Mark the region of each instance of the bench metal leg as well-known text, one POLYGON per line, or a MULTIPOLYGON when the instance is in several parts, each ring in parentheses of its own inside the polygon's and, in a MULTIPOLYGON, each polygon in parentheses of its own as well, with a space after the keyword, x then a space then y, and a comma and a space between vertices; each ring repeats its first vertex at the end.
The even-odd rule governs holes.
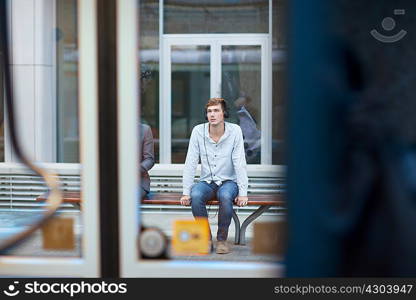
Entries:
POLYGON ((248 226, 251 223, 271 207, 269 204, 268 206, 261 206, 244 220, 243 224, 241 226, 239 241, 240 246, 241 245, 245 245, 246 244, 245 237, 245 233, 248 226))
POLYGON ((232 217, 234 221, 235 229, 235 244, 238 245, 240 241, 240 222, 238 217, 235 211, 236 210, 233 210, 232 217))

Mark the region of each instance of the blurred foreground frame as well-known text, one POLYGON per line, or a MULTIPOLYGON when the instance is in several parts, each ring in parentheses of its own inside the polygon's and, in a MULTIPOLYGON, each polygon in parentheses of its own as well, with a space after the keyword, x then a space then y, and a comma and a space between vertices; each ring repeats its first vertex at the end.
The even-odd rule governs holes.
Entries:
POLYGON ((416 2, 408 0, 390 1, 385 0, 353 1, 340 0, 328 1, 305 1, 295 0, 289 2, 289 52, 288 157, 288 223, 287 277, 341 277, 345 276, 368 277, 396 277, 416 275, 416 149, 415 87, 416 73, 411 63, 416 60, 415 43, 415 20, 416 2), (369 32, 374 29, 382 30, 381 21, 387 16, 395 17, 393 13, 395 9, 403 9, 407 14, 396 18, 397 27, 391 35, 402 29, 408 30, 408 34, 399 42, 386 44, 375 39, 369 32))

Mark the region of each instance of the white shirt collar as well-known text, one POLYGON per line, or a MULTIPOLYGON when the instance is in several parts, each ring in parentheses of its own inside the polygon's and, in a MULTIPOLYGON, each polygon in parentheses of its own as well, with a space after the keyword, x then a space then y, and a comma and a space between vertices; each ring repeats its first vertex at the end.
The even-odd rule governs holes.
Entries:
MULTIPOLYGON (((224 122, 224 129, 225 129, 224 133, 221 137, 217 143, 218 144, 220 143, 227 138, 230 134, 230 126, 228 122, 224 122)), ((215 143, 215 141, 213 141, 209 135, 209 122, 206 122, 204 126, 205 133, 205 137, 207 137, 207 138, 211 143, 215 143)))

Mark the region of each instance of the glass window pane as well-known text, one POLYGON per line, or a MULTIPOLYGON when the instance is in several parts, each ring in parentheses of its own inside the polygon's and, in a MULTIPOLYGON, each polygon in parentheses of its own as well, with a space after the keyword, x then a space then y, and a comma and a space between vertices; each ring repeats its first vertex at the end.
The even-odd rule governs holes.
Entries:
POLYGON ((171 76, 172 113, 172 163, 184 163, 187 151, 190 135, 193 127, 198 124, 204 122, 204 106, 210 96, 210 46, 172 46, 171 51, 171 76))
MULTIPOLYGON (((188 150, 190 136, 194 126, 206 122, 204 108, 207 101, 211 96, 211 89, 225 98, 229 105, 231 117, 227 121, 239 124, 247 129, 245 136, 247 159, 251 164, 259 164, 261 156, 260 138, 261 110, 261 52, 265 37, 260 35, 254 42, 252 35, 243 37, 235 44, 224 36, 212 36, 200 37, 196 40, 194 35, 169 36, 164 35, 162 55, 168 55, 164 61, 167 65, 160 70, 170 70, 170 74, 160 74, 169 77, 170 89, 163 92, 169 95, 171 111, 170 115, 171 159, 172 164, 183 164, 188 150)), ((154 234, 156 239, 162 231, 164 236, 161 240, 169 243, 162 256, 182 261, 202 261, 275 262, 281 259, 274 250, 268 253, 255 250, 258 240, 275 233, 267 233, 263 226, 269 226, 273 231, 284 218, 281 207, 274 207, 254 221, 245 232, 246 242, 239 245, 233 245, 239 237, 235 235, 238 230, 233 220, 229 226, 228 241, 233 251, 230 255, 222 256, 215 253, 203 255, 194 249, 187 254, 175 252, 175 240, 188 238, 186 231, 178 237, 177 222, 194 221, 191 207, 180 206, 177 202, 182 194, 182 168, 172 165, 157 164, 150 168, 148 177, 142 173, 141 178, 143 182, 149 183, 149 189, 142 188, 139 217, 140 229, 138 248, 138 260, 147 260, 152 257, 145 252, 159 247, 151 248, 151 239, 139 239, 149 233, 148 237, 154 234)), ((165 33, 250 32, 268 32, 268 1, 178 1, 164 1, 165 15, 165 33), (261 20, 255 19, 250 25, 242 16, 253 14, 253 10, 249 11, 248 6, 255 7, 259 14, 261 3, 265 3, 263 12, 266 17, 261 20), (229 23, 221 23, 220 19, 227 15, 229 23)), ((158 53, 159 39, 156 37, 158 22, 154 19, 158 14, 156 1, 141 3, 140 38, 140 52, 141 64, 148 66, 154 71, 159 69, 158 53)), ((259 178, 249 174, 249 198, 272 196, 260 194, 265 190, 276 192, 278 180, 273 173, 264 178, 259 178)), ((149 124, 167 116, 158 115, 158 109, 146 90, 142 95, 141 112, 142 122, 149 124)), ((215 204, 207 205, 208 221, 214 241, 214 247, 219 247, 215 237, 218 231, 219 206, 215 204)), ((252 206, 241 208, 234 206, 238 222, 243 223, 258 207, 252 206)), ((154 97, 160 97, 155 85, 154 97)), ((157 77, 152 79, 158 87, 157 77)), ((160 103, 164 103, 167 99, 159 99, 160 103)), ((199 170, 194 178, 198 180, 199 170)), ((144 147, 144 139, 139 147, 144 147)))
MULTIPOLYGON (((12 61, 13 84, 15 115, 19 129, 17 133, 24 152, 32 159, 39 163, 50 162, 79 162, 78 105, 78 67, 77 0, 60 0, 58 1, 45 1, 34 9, 38 2, 30 1, 16 1, 10 8, 12 15, 10 45, 12 61), (51 32, 57 33, 52 37, 51 32)), ((0 243, 31 225, 43 215, 45 208, 45 199, 48 189, 41 177, 37 176, 30 170, 18 164, 12 166, 8 165, 0 167, 0 243)), ((60 222, 54 224, 50 223, 35 232, 26 240, 2 255, 57 257, 82 257, 82 237, 84 233, 81 211, 79 205, 66 202, 60 206, 58 215, 51 220, 60 222), (48 234, 48 230, 55 233, 53 238, 48 234)), ((81 166, 72 164, 68 166, 55 165, 53 172, 58 175, 62 190, 66 192, 80 192, 81 166)), ((17 156, 12 153, 7 162, 17 162, 17 156)))
POLYGON ((141 122, 150 126, 154 140, 155 161, 159 163, 159 76, 159 2, 152 0, 146 0, 144 1, 139 1, 139 8, 140 32, 139 41, 140 71, 141 101, 140 105, 141 115, 141 122))
POLYGON ((247 163, 254 164, 259 164, 261 159, 261 140, 260 136, 261 124, 261 46, 222 46, 222 97, 226 99, 230 109, 230 121, 239 124, 242 130, 244 138, 247 163))
POLYGON ((272 51, 272 84, 273 88, 272 103, 272 118, 273 122, 272 133, 272 163, 278 165, 285 164, 284 155, 285 133, 285 104, 286 93, 285 89, 286 85, 285 81, 286 77, 286 54, 285 25, 286 0, 280 0, 274 2, 273 9, 273 24, 272 51))
POLYGON ((269 0, 234 0, 230 1, 216 0, 202 0, 198 1, 190 0, 166 0, 164 3, 164 33, 268 33, 269 21, 269 0))
POLYGON ((79 138, 78 115, 78 90, 77 86, 78 74, 78 56, 77 33, 77 20, 76 16, 77 6, 76 1, 70 0, 60 0, 56 2, 57 10, 57 69, 57 120, 58 124, 57 129, 58 130, 57 137, 57 162, 75 163, 79 162, 79 138))

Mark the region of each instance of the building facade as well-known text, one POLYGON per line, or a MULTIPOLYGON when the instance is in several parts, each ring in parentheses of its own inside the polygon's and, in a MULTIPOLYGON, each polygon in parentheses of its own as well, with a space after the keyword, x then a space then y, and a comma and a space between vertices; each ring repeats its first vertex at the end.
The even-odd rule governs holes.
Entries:
MULTIPOLYGON (((191 129, 197 124, 204 122, 203 107, 209 97, 224 97, 228 102, 231 113, 230 122, 241 123, 250 133, 245 134, 247 160, 249 164, 267 166, 284 164, 284 67, 285 57, 284 18, 284 1, 259 0, 223 1, 209 0, 201 1, 174 0, 170 1, 145 0, 139 1, 139 71, 150 74, 141 83, 140 115, 142 122, 149 124, 152 128, 156 143, 155 148, 157 164, 183 164, 191 129)), ((79 163, 78 56, 78 38, 77 1, 71 0, 9 0, 12 58, 20 134, 26 151, 35 161, 59 163, 79 163)), ((4 162, 16 162, 6 134, 4 142, 4 162)))

